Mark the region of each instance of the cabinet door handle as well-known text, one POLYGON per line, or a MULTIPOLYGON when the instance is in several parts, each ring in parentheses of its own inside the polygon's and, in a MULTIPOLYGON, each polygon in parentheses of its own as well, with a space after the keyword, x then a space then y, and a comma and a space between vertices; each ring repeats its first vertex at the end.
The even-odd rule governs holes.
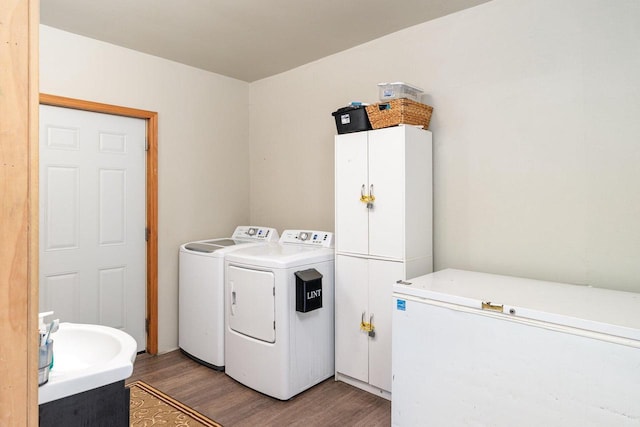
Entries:
POLYGON ((371 338, 374 338, 376 333, 375 332, 375 327, 373 324, 373 314, 371 314, 369 320, 368 336, 371 338))
POLYGON ((365 322, 365 316, 366 312, 363 311, 361 317, 361 321, 360 328, 362 331, 367 333, 369 337, 373 338, 375 335, 374 326, 372 322, 373 318, 373 315, 370 315, 369 320, 369 322, 365 322))
POLYGON ((367 312, 363 311, 361 317, 360 330, 364 331, 365 332, 369 332, 370 330, 370 323, 365 322, 365 317, 366 313, 367 312))
POLYGON ((369 193, 367 197, 366 195, 367 200, 366 205, 367 209, 373 209, 374 206, 373 203, 375 201, 375 197, 373 194, 373 184, 371 184, 369 189, 369 193))
POLYGON ((363 203, 369 203, 369 197, 365 194, 366 188, 365 184, 362 184, 361 190, 361 194, 360 201, 363 203))

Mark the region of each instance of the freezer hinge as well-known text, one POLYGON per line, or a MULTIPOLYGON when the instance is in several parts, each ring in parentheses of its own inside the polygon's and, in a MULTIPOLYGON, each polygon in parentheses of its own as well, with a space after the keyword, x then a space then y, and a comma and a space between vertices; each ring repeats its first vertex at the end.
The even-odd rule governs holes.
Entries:
POLYGON ((502 313, 503 311, 504 306, 501 304, 494 304, 488 301, 486 302, 482 302, 482 308, 483 310, 487 310, 494 311, 502 313))
POLYGON ((148 335, 149 331, 149 318, 145 318, 145 331, 148 335))
POLYGON ((148 242, 150 238, 150 230, 147 226, 145 229, 145 241, 147 241, 148 242))
POLYGON ((275 287, 273 287, 273 296, 275 296, 275 287))
POLYGON ((145 151, 149 151, 149 141, 147 136, 145 139, 145 151))
POLYGON ((273 328, 275 331, 276 327, 276 323, 277 322, 273 321, 273 328))

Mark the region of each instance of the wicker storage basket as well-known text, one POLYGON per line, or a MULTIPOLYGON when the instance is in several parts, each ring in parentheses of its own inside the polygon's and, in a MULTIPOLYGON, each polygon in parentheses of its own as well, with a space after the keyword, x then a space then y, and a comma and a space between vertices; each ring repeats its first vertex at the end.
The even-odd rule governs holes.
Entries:
POLYGON ((405 98, 400 98, 381 103, 374 104, 366 107, 366 111, 373 129, 377 129, 394 126, 399 124, 420 125, 425 129, 428 129, 433 109, 431 106, 413 101, 405 98))

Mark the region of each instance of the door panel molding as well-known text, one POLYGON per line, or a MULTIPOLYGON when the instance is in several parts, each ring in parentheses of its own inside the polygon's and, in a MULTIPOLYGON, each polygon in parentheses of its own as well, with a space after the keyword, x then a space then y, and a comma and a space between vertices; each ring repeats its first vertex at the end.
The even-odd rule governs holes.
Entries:
POLYGON ((147 255, 146 260, 146 316, 148 320, 147 341, 147 352, 151 354, 157 354, 158 350, 158 275, 157 271, 158 259, 158 145, 158 116, 156 112, 82 100, 41 93, 39 97, 40 104, 122 116, 146 120, 146 129, 148 149, 146 153, 146 223, 149 231, 146 249, 147 255))

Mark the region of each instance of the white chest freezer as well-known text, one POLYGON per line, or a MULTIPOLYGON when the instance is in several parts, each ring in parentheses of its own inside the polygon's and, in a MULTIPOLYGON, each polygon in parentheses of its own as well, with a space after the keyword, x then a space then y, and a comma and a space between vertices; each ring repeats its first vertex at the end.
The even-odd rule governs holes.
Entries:
POLYGON ((595 426, 640 426, 640 294, 457 270, 448 269, 394 284, 392 330, 392 425, 397 426, 595 426))

